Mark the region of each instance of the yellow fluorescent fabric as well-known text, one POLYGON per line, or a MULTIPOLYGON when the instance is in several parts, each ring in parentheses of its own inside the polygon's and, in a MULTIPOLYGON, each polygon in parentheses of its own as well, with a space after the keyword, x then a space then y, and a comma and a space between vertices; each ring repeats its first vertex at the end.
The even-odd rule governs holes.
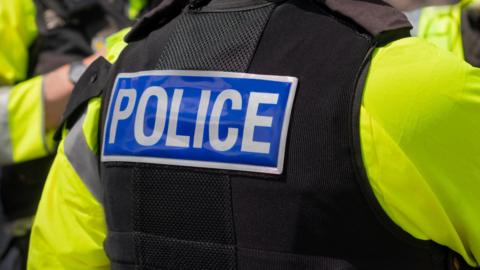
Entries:
POLYGON ((377 50, 372 62, 371 69, 366 85, 362 107, 361 120, 361 138, 364 160, 373 190, 387 214, 401 227, 415 237, 422 239, 429 239, 451 248, 461 254, 472 265, 476 265, 480 259, 480 142, 480 122, 477 117, 480 113, 480 71, 461 61, 454 56, 415 38, 407 38, 377 50))
MULTIPOLYGON (((103 242, 106 236, 106 228, 103 208, 84 184, 65 154, 64 139, 60 144, 55 160, 48 176, 33 226, 31 237, 27 269, 32 270, 41 270, 45 269, 58 270, 62 269, 71 270, 110 269, 109 261, 103 249, 103 242)), ((93 98, 88 105, 88 110, 82 128, 88 148, 94 153, 98 153, 98 123, 101 112, 101 98, 93 98)), ((107 51, 108 59, 113 63, 126 45, 123 41, 123 37, 129 30, 125 29, 107 39, 107 51)), ((68 134, 64 129, 63 138, 68 134)))
POLYGON ((82 128, 86 139, 87 144, 92 153, 99 154, 98 147, 98 125, 100 118, 101 102, 101 98, 95 98, 89 101, 88 110, 84 124, 82 128))
POLYGON ((480 0, 462 0, 458 4, 445 6, 435 6, 422 9, 419 25, 418 37, 425 39, 444 49, 452 52, 459 57, 464 58, 464 53, 461 27, 462 19, 462 9, 471 7, 471 6, 480 4, 480 0))
POLYGON ((147 0, 129 0, 130 4, 128 12, 128 15, 131 20, 135 19, 146 4, 147 2, 147 0))
POLYGON ((53 147, 53 131, 46 132, 44 129, 44 113, 42 91, 42 79, 38 77, 16 84, 16 83, 25 79, 29 61, 29 48, 36 37, 37 33, 36 22, 35 23, 36 12, 34 4, 32 0, 16 0, 14 1, 0 1, 0 35, 2 38, 2 42, 0 46, 0 86, 5 85, 11 85, 11 88, 8 100, 8 119, 4 120, 8 122, 8 130, 12 145, 13 163, 21 162, 45 156, 53 147))
POLYGON ((429 7, 422 10, 420 19, 418 37, 423 38, 442 48, 452 52, 463 59, 464 55, 461 27, 462 8, 465 4, 455 4, 457 5, 445 6, 429 7))
POLYGON ((53 147, 52 131, 45 135, 44 122, 44 113, 42 87, 43 82, 42 77, 37 77, 18 84, 11 89, 8 105, 8 120, 10 133, 10 137, 12 141, 13 159, 14 162, 20 162, 46 156, 53 147))
MULTIPOLYGON (((462 254, 473 266, 480 258, 480 210, 480 143, 480 122, 477 117, 480 113, 480 71, 458 60, 455 56, 416 38, 401 39, 375 52, 366 84, 361 115, 361 135, 362 151, 370 182, 381 205, 392 220, 409 233, 420 239, 430 239, 447 246, 462 254)), ((102 248, 106 233, 106 229, 102 207, 88 191, 65 157, 62 144, 47 181, 33 229, 29 258, 29 270, 44 269, 108 269, 108 261, 102 248)), ((95 141, 101 102, 97 99, 89 104, 89 111, 83 126, 88 145, 92 150, 97 149, 99 143, 95 141)))
POLYGON ((128 33, 131 29, 132 28, 125 28, 107 38, 106 43, 107 49, 107 53, 105 58, 110 62, 112 63, 116 61, 121 52, 127 45, 127 44, 124 40, 124 38, 128 33))
POLYGON ((34 4, 32 0, 13 0, 15 1, 2 0, 0 3, 0 36, 2 40, 0 47, 0 85, 10 85, 18 81, 25 79, 27 71, 29 58, 28 51, 31 44, 34 40, 37 34, 37 30, 35 20, 36 12, 34 4))
MULTIPOLYGON (((64 145, 62 141, 45 186, 33 227, 31 238, 28 262, 28 269, 33 270, 57 270, 62 269, 74 270, 109 269, 109 262, 103 250, 103 242, 106 236, 106 228, 103 208, 91 194, 67 159, 64 150, 64 145)), ((100 113, 100 99, 89 102, 89 109, 82 129, 91 133, 86 138, 96 136, 97 129, 91 124, 97 124, 100 113)))

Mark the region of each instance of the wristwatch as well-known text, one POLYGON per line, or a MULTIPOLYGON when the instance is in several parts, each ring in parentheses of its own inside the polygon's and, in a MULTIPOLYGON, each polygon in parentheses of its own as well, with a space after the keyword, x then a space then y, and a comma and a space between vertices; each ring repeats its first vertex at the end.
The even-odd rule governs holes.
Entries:
POLYGON ((71 83, 75 85, 83 74, 87 68, 86 64, 85 66, 81 61, 77 61, 70 64, 69 75, 69 79, 71 82, 71 83))

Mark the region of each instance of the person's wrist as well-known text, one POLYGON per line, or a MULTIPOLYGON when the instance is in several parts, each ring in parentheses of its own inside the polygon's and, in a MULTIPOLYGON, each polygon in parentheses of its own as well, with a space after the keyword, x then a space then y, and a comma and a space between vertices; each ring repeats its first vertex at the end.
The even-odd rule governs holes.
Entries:
POLYGON ((87 64, 86 66, 82 61, 77 61, 72 63, 71 63, 69 67, 68 77, 70 82, 74 85, 76 84, 87 68, 87 64))

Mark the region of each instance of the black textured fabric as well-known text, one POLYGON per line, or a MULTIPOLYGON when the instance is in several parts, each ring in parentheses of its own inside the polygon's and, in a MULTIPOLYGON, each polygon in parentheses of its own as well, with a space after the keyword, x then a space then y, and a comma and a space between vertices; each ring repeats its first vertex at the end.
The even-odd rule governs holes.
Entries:
MULTIPOLYGON (((138 248, 138 258, 142 265, 145 266, 160 269, 200 269, 223 270, 231 270, 235 269, 235 247, 232 245, 224 245, 208 242, 191 241, 179 240, 179 238, 171 238, 135 233, 135 244, 138 248)), ((205 218, 203 222, 209 222, 205 218)))
POLYGON ((476 8, 465 8, 462 13, 461 30, 463 42, 464 52, 465 61, 476 67, 480 67, 480 11, 476 8))
POLYGON ((353 107, 356 84, 362 69, 367 63, 373 40, 358 29, 329 16, 329 12, 306 1, 290 1, 276 9, 269 21, 249 69, 249 73, 287 75, 299 78, 299 87, 293 109, 286 158, 285 178, 283 182, 263 181, 241 177, 232 179, 232 188, 237 245, 243 247, 299 254, 315 254, 345 260, 360 269, 436 269, 431 260, 435 252, 430 249, 429 244, 418 241, 394 226, 383 226, 384 220, 389 220, 383 212, 374 212, 371 208, 376 201, 367 201, 361 191, 368 181, 359 177, 353 157, 362 154, 354 150, 353 118, 358 119, 359 107, 353 107), (288 41, 284 40, 282 33, 288 33, 288 41), (379 260, 373 258, 393 258, 379 260))
POLYGON ((396 9, 391 6, 384 1, 380 0, 315 0, 324 3, 327 7, 349 18, 350 18, 376 38, 381 38, 382 34, 392 31, 396 31, 404 29, 410 30, 412 27, 406 16, 402 14, 396 9))
POLYGON ((2 173, 0 177, 0 193, 1 205, 3 204, 4 213, 9 221, 34 216, 40 199, 45 181, 54 158, 54 155, 50 155, 46 157, 26 162, 2 167, 2 173))
POLYGON ((157 69, 213 70, 232 71, 242 71, 246 70, 263 28, 272 9, 272 5, 263 8, 255 9, 243 12, 207 13, 202 13, 192 12, 184 14, 181 18, 177 28, 166 47, 158 62, 157 69))
POLYGON ((183 171, 169 170, 153 167, 140 166, 133 169, 133 195, 136 202, 134 213, 134 230, 162 236, 190 241, 209 242, 224 244, 234 244, 231 209, 230 186, 228 177, 223 175, 213 175, 183 171))
MULTIPOLYGON (((446 250, 431 243, 416 240, 398 228, 385 214, 374 198, 364 194, 364 190, 371 191, 358 158, 360 154, 354 126, 358 123, 359 103, 353 102, 363 88, 361 74, 365 74, 376 40, 361 26, 315 1, 289 0, 273 8, 273 4, 237 10, 212 11, 208 6, 195 10, 189 10, 156 31, 143 33, 144 39, 133 40, 114 67, 109 79, 105 100, 109 100, 116 73, 158 69, 230 71, 298 77, 299 82, 290 123, 283 175, 269 177, 254 173, 242 174, 227 171, 162 165, 121 162, 103 162, 101 171, 106 193, 105 208, 109 233, 105 247, 114 269, 199 269, 278 270, 308 269, 317 270, 446 270, 446 250)), ((105 120, 105 107, 102 116, 102 131, 105 120)))
POLYGON ((153 8, 148 12, 133 26, 131 31, 126 35, 125 40, 127 42, 132 42, 140 40, 146 37, 150 33, 155 30, 162 27, 170 22, 171 20, 179 15, 184 7, 188 4, 189 0, 162 0, 159 4, 153 8))
MULTIPOLYGON (((112 16, 100 5, 98 0, 76 1, 40 0, 35 0, 36 16, 36 22, 38 29, 38 33, 36 39, 29 52, 29 76, 47 73, 61 66, 86 57, 94 53, 91 46, 93 40, 98 33, 108 27, 114 27, 121 29, 129 25, 123 22, 129 21, 125 14, 122 18, 116 18, 122 16, 112 16), (53 13, 56 19, 51 21, 59 22, 54 27, 51 22, 47 23, 46 16, 48 10, 51 18, 53 13)), ((124 3, 124 9, 127 3, 124 3)))
MULTIPOLYGON (((262 0, 231 0, 227 1, 223 0, 199 0, 197 1, 193 1, 191 5, 196 8, 201 8, 202 12, 207 12, 232 11, 238 11, 250 9, 264 5, 268 4, 270 2, 274 2, 276 1, 262 0)), ((285 0, 280 0, 276 2, 284 1, 285 0)))
POLYGON ((233 220, 231 211, 230 182, 227 176, 182 171, 168 170, 162 168, 139 166, 133 171, 133 192, 135 204, 134 215, 134 230, 142 233, 136 233, 134 239, 139 261, 144 265, 156 266, 160 268, 174 269, 231 269, 234 265, 234 243, 233 220))
POLYGON ((271 252, 241 248, 238 248, 238 269, 242 269, 246 270, 251 269, 274 270, 296 270, 300 269, 305 270, 356 270, 358 269, 346 261, 337 259, 319 256, 305 255, 271 252))

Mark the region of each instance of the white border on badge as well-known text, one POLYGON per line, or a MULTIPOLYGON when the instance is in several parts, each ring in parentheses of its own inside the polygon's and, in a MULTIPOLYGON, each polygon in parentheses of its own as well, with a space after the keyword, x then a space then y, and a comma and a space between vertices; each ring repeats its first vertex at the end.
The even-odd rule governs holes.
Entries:
POLYGON ((107 124, 111 119, 110 111, 113 100, 114 92, 111 94, 107 111, 107 118, 105 122, 101 160, 103 162, 112 162, 116 161, 125 162, 135 162, 179 166, 184 166, 201 168, 222 169, 227 170, 244 171, 279 175, 283 173, 284 160, 286 148, 286 144, 292 109, 298 83, 297 77, 285 76, 265 75, 231 72, 214 71, 162 70, 151 70, 132 73, 119 73, 115 80, 113 91, 117 89, 117 84, 120 78, 131 78, 143 76, 191 76, 206 77, 239 78, 256 79, 291 83, 287 102, 285 110, 284 121, 282 126, 281 137, 277 160, 277 167, 259 166, 244 164, 228 163, 204 161, 153 157, 110 155, 104 155, 107 130, 107 124))

